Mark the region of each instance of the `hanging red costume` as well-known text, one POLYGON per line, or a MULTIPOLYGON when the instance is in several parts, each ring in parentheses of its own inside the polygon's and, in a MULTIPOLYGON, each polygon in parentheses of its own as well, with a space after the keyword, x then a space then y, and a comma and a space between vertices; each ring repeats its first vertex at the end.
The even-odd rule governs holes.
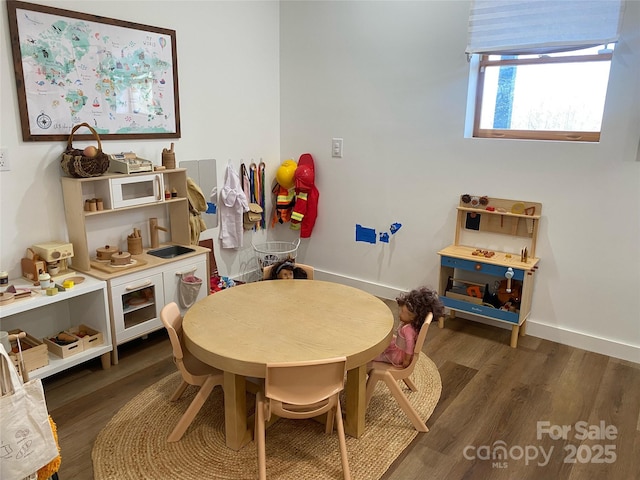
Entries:
POLYGON ((295 182, 296 201, 291 216, 291 229, 300 229, 300 238, 310 238, 317 216, 317 212, 319 197, 319 192, 315 184, 315 170, 313 157, 310 154, 306 153, 300 157, 294 176, 295 182))

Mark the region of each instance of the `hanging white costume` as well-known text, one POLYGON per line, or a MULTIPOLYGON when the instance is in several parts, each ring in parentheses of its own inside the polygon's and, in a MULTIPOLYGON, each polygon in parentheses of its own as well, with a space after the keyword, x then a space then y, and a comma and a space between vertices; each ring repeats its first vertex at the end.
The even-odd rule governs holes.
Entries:
POLYGON ((219 210, 220 212, 220 232, 219 236, 222 248, 233 248, 242 247, 243 243, 243 213, 249 210, 248 201, 243 191, 239 174, 233 168, 231 162, 229 162, 226 174, 225 183, 220 192, 219 210))

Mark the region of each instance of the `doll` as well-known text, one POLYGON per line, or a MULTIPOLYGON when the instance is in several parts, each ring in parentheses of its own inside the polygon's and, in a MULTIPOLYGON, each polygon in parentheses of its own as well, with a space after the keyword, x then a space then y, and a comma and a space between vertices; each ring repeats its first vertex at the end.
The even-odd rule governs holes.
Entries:
POLYGON ((398 304, 400 325, 393 337, 390 345, 374 360, 381 362, 390 363, 398 367, 405 368, 412 362, 416 340, 428 314, 432 313, 436 319, 442 316, 444 312, 444 308, 436 291, 425 287, 420 287, 407 293, 401 294, 396 300, 398 304))
POLYGON ((270 279, 307 279, 307 272, 300 267, 295 266, 294 260, 289 259, 277 263, 273 265, 270 275, 270 279))

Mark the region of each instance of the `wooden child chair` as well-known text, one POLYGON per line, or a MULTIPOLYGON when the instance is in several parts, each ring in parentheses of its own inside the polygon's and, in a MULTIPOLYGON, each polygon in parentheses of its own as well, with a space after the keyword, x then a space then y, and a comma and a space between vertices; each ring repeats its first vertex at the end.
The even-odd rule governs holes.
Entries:
POLYGON ((415 343, 414 351, 411 363, 405 368, 400 368, 391 364, 383 362, 372 362, 370 365, 369 375, 366 386, 366 404, 368 405, 378 382, 383 381, 387 386, 394 397, 413 425, 415 429, 421 432, 429 432, 427 426, 409 402, 397 382, 401 379, 411 391, 417 391, 417 388, 410 377, 420 356, 428 328, 433 318, 433 314, 429 312, 421 328, 415 343))
POLYGON ((335 419, 338 435, 343 470, 344 480, 351 480, 346 447, 346 443, 339 396, 344 387, 344 380, 346 369, 346 356, 320 361, 273 363, 267 364, 264 391, 257 393, 255 423, 255 437, 258 459, 259 480, 266 480, 265 425, 273 414, 279 417, 293 419, 307 419, 327 413, 326 433, 331 433, 335 419))
POLYGON ((182 376, 183 381, 171 397, 170 401, 176 401, 182 396, 188 385, 200 386, 199 390, 189 406, 167 438, 167 442, 175 442, 180 440, 208 397, 215 386, 223 384, 223 372, 200 361, 187 350, 183 349, 182 318, 178 306, 174 301, 162 308, 160 316, 165 327, 168 332, 173 351, 173 360, 182 376))

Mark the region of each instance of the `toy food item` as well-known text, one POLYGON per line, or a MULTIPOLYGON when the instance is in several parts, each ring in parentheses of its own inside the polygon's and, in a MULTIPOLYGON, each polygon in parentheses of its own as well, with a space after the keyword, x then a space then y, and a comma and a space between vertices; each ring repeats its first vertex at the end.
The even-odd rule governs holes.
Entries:
POLYGON ((77 339, 73 336, 64 332, 60 332, 60 333, 56 335, 56 336, 49 339, 50 341, 63 346, 68 345, 77 341, 77 339))
POLYGON ((83 151, 83 155, 86 157, 90 158, 94 158, 98 153, 98 149, 94 146, 87 146, 83 151))

